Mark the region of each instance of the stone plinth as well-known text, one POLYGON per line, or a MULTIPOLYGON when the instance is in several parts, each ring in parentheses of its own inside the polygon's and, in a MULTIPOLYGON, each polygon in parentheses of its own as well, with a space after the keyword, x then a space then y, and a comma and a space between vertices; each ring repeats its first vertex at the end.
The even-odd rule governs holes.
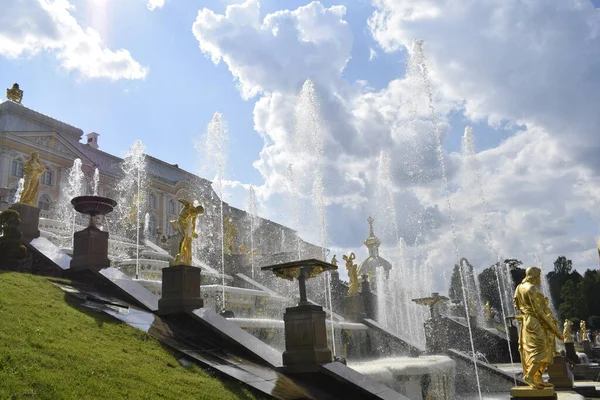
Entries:
POLYGON ((567 359, 571 361, 576 364, 579 364, 579 357, 577 356, 573 342, 568 342, 564 343, 566 355, 567 359))
POLYGON ((99 270, 110 267, 110 261, 108 257, 108 240, 109 236, 108 232, 102 231, 95 227, 91 226, 74 234, 73 257, 70 263, 70 270, 74 271, 83 270, 99 270))
POLYGON ((158 315, 165 315, 182 313, 203 307, 203 301, 200 294, 200 290, 201 268, 185 265, 178 265, 162 269, 162 296, 158 303, 158 315))
POLYGON ((586 355, 591 359, 593 356, 593 350, 591 344, 589 340, 584 340, 583 343, 583 350, 586 355))
POLYGON ((365 310, 364 298, 360 293, 355 295, 349 296, 344 297, 343 301, 344 309, 344 317, 348 319, 351 322, 362 322, 363 319, 367 318, 365 310))
POLYGON ((296 307, 287 308, 284 315, 285 329, 285 341, 286 349, 283 355, 283 364, 286 371, 292 373, 314 372, 318 370, 320 364, 332 362, 332 352, 327 346, 327 338, 325 320, 326 314, 320 306, 312 305, 301 305, 296 307))
POLYGON ((511 389, 511 400, 529 399, 544 400, 552 400, 557 398, 554 392, 554 388, 535 389, 528 386, 516 386, 511 389))
POLYGON ((568 364, 565 356, 555 356, 553 364, 549 365, 547 371, 550 378, 550 383, 552 383, 556 389, 572 389, 573 387, 574 376, 568 364))
POLYGON ((40 236, 39 226, 39 222, 40 210, 39 208, 19 203, 14 203, 10 208, 18 212, 20 216, 21 224, 20 222, 19 229, 22 234, 22 241, 25 243, 30 243, 34 239, 40 236))

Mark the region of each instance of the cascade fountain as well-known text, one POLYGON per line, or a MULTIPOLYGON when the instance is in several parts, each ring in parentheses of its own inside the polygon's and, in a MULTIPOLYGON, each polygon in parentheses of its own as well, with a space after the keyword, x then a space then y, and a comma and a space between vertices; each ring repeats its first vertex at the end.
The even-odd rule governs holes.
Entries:
MULTIPOLYGON (((426 60, 423 49, 424 41, 420 40, 414 40, 408 66, 408 74, 414 85, 423 89, 428 99, 428 105, 430 112, 430 118, 435 138, 438 162, 440 166, 443 186, 446 196, 446 200, 448 211, 450 217, 451 229, 455 259, 461 261, 457 239, 456 226, 450 195, 450 189, 446 169, 441 134, 438 124, 432 88, 426 60)), ((466 318, 469 333, 469 337, 472 353, 472 357, 479 398, 482 399, 482 395, 478 369, 476 352, 470 318, 466 318)), ((465 315, 469 316, 471 314, 469 308, 466 284, 464 274, 459 274, 463 295, 463 301, 465 309, 465 315)))

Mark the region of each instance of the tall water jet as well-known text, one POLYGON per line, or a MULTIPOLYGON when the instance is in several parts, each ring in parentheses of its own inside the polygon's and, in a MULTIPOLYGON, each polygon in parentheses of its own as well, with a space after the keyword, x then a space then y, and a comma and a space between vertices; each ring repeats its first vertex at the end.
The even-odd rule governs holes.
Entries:
MULTIPOLYGON (((140 217, 146 208, 147 168, 145 149, 141 141, 137 140, 128 151, 121 164, 121 169, 122 177, 117 186, 117 207, 113 213, 114 219, 109 230, 124 238, 133 236, 135 232, 136 244, 136 257, 135 278, 139 279, 140 226, 142 222, 140 217)), ((121 257, 126 257, 126 255, 121 255, 121 257)))
POLYGON ((99 177, 99 172, 98 168, 95 168, 94 174, 93 177, 93 195, 96 196, 98 195, 99 177))
POLYGON ((144 226, 143 231, 144 235, 144 239, 149 239, 150 235, 150 214, 147 212, 146 211, 144 218, 144 226))
POLYGON ((207 131, 203 138, 200 149, 204 157, 203 171, 214 176, 215 191, 219 197, 219 224, 221 253, 220 258, 222 281, 222 311, 224 311, 226 306, 225 301, 225 256, 224 225, 223 202, 225 174, 227 161, 226 144, 228 137, 226 123, 221 113, 216 112, 207 127, 207 131))
POLYGON ((249 253, 251 268, 251 273, 252 279, 255 279, 255 266, 254 259, 255 247, 254 240, 255 222, 255 218, 257 214, 257 201, 255 191, 253 186, 250 186, 248 193, 248 210, 250 221, 249 225, 250 230, 249 234, 250 248, 250 253, 249 253))
POLYGON ((14 202, 17 203, 20 201, 21 195, 23 191, 24 187, 24 178, 20 178, 18 182, 18 185, 15 194, 14 198, 14 202))
MULTIPOLYGON (((307 79, 303 85, 295 107, 295 130, 294 135, 295 147, 298 152, 311 150, 310 158, 305 156, 304 161, 310 163, 310 169, 313 183, 311 197, 314 201, 315 221, 318 227, 318 243, 323 250, 320 258, 326 262, 327 232, 324 178, 325 158, 325 138, 327 133, 325 128, 319 100, 313 80, 307 79)), ((332 306, 330 280, 330 272, 328 271, 323 278, 325 289, 327 307, 332 311, 332 306)), ((332 350, 335 355, 335 333, 333 327, 333 318, 331 318, 331 328, 332 350)))
MULTIPOLYGON (((449 184, 446 169, 441 134, 438 124, 431 81, 423 48, 424 44, 424 40, 418 39, 413 42, 412 50, 409 58, 408 71, 409 79, 424 89, 426 94, 431 122, 435 139, 437 156, 440 167, 443 185, 446 196, 446 201, 451 224, 451 229, 455 258, 460 262, 461 259, 457 240, 456 225, 451 201, 449 184)), ((482 400, 481 389, 472 329, 470 319, 466 319, 469 332, 469 336, 473 357, 473 362, 479 397, 482 400)), ((462 288, 465 311, 465 315, 470 315, 465 279, 463 274, 459 274, 462 288)))
POLYGON ((81 158, 75 159, 72 167, 68 170, 67 185, 61 192, 58 205, 58 219, 71 227, 69 236, 66 241, 64 241, 63 246, 67 247, 68 245, 72 249, 74 237, 77 213, 71 204, 71 199, 84 194, 84 189, 85 185, 84 180, 85 176, 81 168, 82 164, 81 158))
MULTIPOLYGON (((462 141, 462 156, 470 167, 475 176, 475 183, 478 189, 479 199, 482 209, 484 225, 489 252, 496 261, 494 269, 495 273, 500 301, 502 317, 505 329, 509 356, 512 364, 514 363, 510 346, 510 342, 508 325, 506 317, 509 315, 508 310, 508 303, 505 304, 507 299, 503 292, 506 292, 506 282, 502 283, 502 270, 501 265, 504 264, 501 259, 500 255, 496 250, 492 238, 492 228, 489 217, 489 212, 487 202, 484 193, 483 183, 479 166, 476 156, 475 143, 475 138, 471 126, 466 126, 462 141)), ((516 386, 516 375, 515 378, 514 376, 516 386)), ((509 314, 514 315, 514 312, 509 314)))

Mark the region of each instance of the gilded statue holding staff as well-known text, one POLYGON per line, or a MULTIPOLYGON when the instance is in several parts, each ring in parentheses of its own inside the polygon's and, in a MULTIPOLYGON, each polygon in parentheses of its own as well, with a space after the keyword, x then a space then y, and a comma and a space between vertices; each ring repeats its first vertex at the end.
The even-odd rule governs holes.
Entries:
POLYGON ((535 389, 541 389, 554 386, 551 384, 543 382, 541 378, 548 365, 553 363, 555 352, 555 339, 563 340, 563 336, 558 329, 557 323, 548 306, 548 300, 539 289, 541 282, 541 269, 536 267, 529 267, 526 271, 526 275, 522 282, 517 286, 514 296, 515 308, 521 313, 516 317, 520 324, 519 349, 521 356, 523 371, 523 380, 531 387, 535 389))
POLYGON ((351 296, 355 295, 359 293, 358 269, 358 266, 352 262, 356 258, 353 252, 349 256, 343 255, 343 258, 346 262, 346 268, 348 272, 349 282, 349 286, 348 295, 351 296))
POLYGON ((24 184, 19 203, 35 207, 38 193, 41 175, 46 171, 46 167, 42 166, 39 160, 39 152, 33 152, 24 165, 23 174, 24 172, 24 184))
POLYGON ((190 202, 183 199, 179 199, 179 203, 183 204, 183 207, 179 214, 178 219, 170 221, 175 230, 181 235, 181 238, 179 246, 179 252, 174 259, 170 261, 169 266, 181 265, 192 265, 192 239, 198 238, 198 235, 195 230, 197 217, 204 212, 203 206, 199 205, 195 206, 190 202))

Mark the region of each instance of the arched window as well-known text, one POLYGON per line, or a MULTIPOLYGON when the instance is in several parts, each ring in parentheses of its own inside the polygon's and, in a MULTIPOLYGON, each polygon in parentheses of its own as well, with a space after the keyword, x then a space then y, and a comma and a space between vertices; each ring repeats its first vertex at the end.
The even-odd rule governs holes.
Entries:
POLYGON ((23 177, 24 162, 20 159, 13 159, 12 164, 11 172, 12 176, 18 177, 19 178, 23 177))
POLYGON ((151 192, 149 195, 149 205, 150 209, 154 209, 153 210, 157 208, 157 201, 156 196, 155 194, 151 192))
POLYGON ((176 206, 174 200, 170 199, 168 205, 168 213, 171 214, 176 214, 176 206))
POLYGON ((38 208, 43 211, 50 211, 51 200, 49 196, 45 194, 43 194, 39 197, 38 204, 38 208))

